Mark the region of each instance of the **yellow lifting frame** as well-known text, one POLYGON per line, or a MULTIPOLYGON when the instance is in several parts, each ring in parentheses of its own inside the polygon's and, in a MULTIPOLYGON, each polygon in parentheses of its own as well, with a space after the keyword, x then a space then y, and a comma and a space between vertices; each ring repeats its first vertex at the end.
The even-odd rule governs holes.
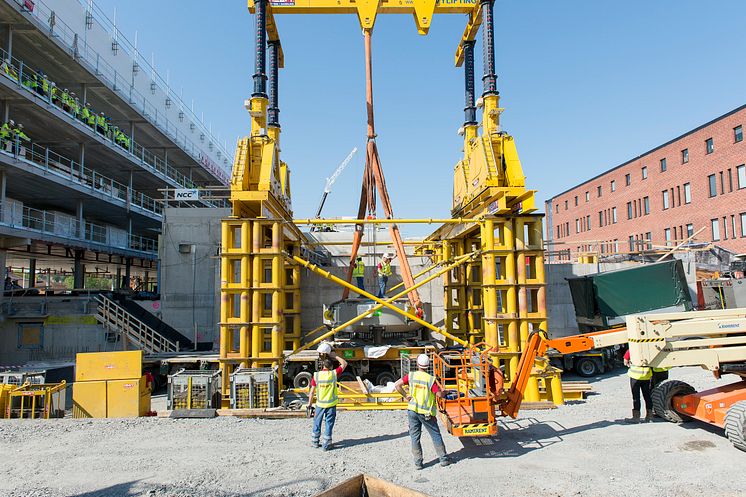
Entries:
POLYGON ((464 346, 469 346, 468 343, 458 338, 426 321, 395 306, 390 303, 375 296, 339 278, 311 263, 297 256, 292 256, 291 259, 315 273, 329 280, 368 298, 395 312, 403 315, 415 322, 464 346))
MULTIPOLYGON (((343 329, 363 319, 369 315, 384 307, 384 303, 380 303, 366 311, 342 324, 337 326, 321 336, 291 352, 288 356, 291 356, 309 348, 334 335, 343 329)), ((466 262, 471 258, 476 257, 477 253, 470 253, 458 258, 453 262, 436 273, 418 283, 413 287, 386 299, 386 303, 392 303, 405 295, 414 288, 418 288, 441 276, 441 275, 466 262)), ((311 334, 325 327, 321 326, 309 332, 311 334)), ((412 316, 407 314, 408 319, 412 316)), ((437 332, 442 334, 442 331, 437 332)))

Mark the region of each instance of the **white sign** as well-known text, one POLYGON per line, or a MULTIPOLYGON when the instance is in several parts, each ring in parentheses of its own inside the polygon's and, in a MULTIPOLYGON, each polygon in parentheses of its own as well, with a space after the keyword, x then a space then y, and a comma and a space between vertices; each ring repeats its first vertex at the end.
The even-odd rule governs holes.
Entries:
POLYGON ((177 200, 189 201, 190 200, 198 200, 200 197, 200 193, 198 189, 176 189, 174 192, 174 199, 177 200))

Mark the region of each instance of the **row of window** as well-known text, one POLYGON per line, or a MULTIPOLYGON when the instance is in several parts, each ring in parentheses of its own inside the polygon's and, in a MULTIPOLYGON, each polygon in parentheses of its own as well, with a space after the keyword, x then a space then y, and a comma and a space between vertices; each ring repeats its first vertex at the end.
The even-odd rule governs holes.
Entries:
POLYGON ((670 227, 663 230, 663 237, 666 245, 669 246, 683 242, 694 235, 694 228, 693 224, 685 224, 687 225, 682 225, 670 227), (686 228, 686 235, 684 231, 686 228))
POLYGON ((746 237, 746 212, 742 212, 738 216, 735 214, 723 216, 722 218, 717 218, 711 219, 711 237, 712 241, 717 241, 730 239, 734 239, 738 238, 737 228, 737 224, 740 224, 740 237, 746 237))
MULTIPOLYGON (((727 170, 714 174, 708 176, 708 187, 709 197, 714 197, 718 195, 718 184, 719 186, 719 194, 721 195, 726 193, 726 186, 728 193, 733 192, 734 185, 732 169, 728 168, 727 170)), ((736 173, 737 189, 741 189, 746 188, 746 165, 741 165, 736 167, 736 173)))
POLYGON ((627 203, 627 219, 631 219, 639 217, 650 214, 650 206, 649 197, 646 196, 641 199, 634 200, 627 203))
POLYGON ((662 191, 662 207, 664 211, 670 208, 679 207, 682 205, 682 189, 683 191, 683 204, 690 204, 692 200, 691 187, 690 183, 685 183, 684 185, 678 186, 674 189, 673 187, 662 191))
POLYGON ((599 216, 599 226, 602 227, 612 224, 617 224, 617 214, 616 207, 611 207, 613 208, 608 208, 598 212, 599 216))
MULTIPOLYGON (((741 125, 733 128, 734 138, 734 144, 743 141, 743 130, 741 125)), ((708 155, 714 152, 714 142, 712 137, 705 140, 705 154, 708 155)), ((681 150, 681 163, 685 164, 689 162, 689 151, 687 147, 686 149, 681 150)), ((660 171, 663 172, 667 171, 667 158, 663 158, 659 160, 660 171)), ((641 166, 641 179, 645 181, 648 177, 648 170, 647 166, 641 166)), ((631 174, 627 173, 625 176, 625 186, 630 186, 632 181, 631 174)), ((611 192, 616 191, 616 184, 615 180, 610 180, 610 188, 611 192)), ((597 185, 597 197, 601 197, 603 192, 602 185, 597 185)), ((585 191, 585 202, 590 202, 590 191, 585 191)), ((574 205, 579 206, 579 198, 576 194, 574 198, 574 205)), ((565 200, 565 210, 569 210, 569 200, 565 200)), ((555 212, 559 214, 559 204, 555 204, 555 212)))

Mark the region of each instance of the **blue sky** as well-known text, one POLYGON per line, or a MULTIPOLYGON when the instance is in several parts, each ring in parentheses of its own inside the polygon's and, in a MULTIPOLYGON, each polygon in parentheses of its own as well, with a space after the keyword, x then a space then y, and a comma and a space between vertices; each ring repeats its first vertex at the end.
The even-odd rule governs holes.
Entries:
MULTIPOLYGON (((746 2, 721 2, 628 0, 624 2, 534 0, 498 0, 495 5, 497 69, 504 129, 515 137, 529 188, 537 189, 543 210, 543 200, 744 103, 743 22, 746 17, 746 2)), ((461 156, 462 140, 456 133, 463 120, 463 71, 454 67, 453 56, 465 23, 464 15, 435 16, 429 36, 419 36, 410 15, 381 15, 377 21, 373 39, 374 85, 379 152, 397 217, 448 217, 451 204, 453 167, 461 156)), ((325 180, 353 147, 364 148, 365 129, 363 39, 355 15, 281 16, 278 21, 287 67, 280 72, 280 98, 283 158, 292 168, 293 201, 296 218, 314 215, 325 180)), ((143 54, 155 53, 156 66, 163 75, 168 68, 173 89, 183 88, 185 101, 195 100, 195 107, 233 149, 236 137, 248 134, 249 120, 242 103, 250 94, 254 60, 253 21, 244 1, 148 0, 96 0, 106 12, 116 14, 118 29, 131 40, 138 30, 138 46, 143 54)), ((337 182, 325 208, 325 216, 356 214, 364 157, 360 152, 337 182)), ((481 44, 477 45, 477 93, 481 92, 481 44)), ((432 227, 407 228, 407 234, 427 234, 432 227)))

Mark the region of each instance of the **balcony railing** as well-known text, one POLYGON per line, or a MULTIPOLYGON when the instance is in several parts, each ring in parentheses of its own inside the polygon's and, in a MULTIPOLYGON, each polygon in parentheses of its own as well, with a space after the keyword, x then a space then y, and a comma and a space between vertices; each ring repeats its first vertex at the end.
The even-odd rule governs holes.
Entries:
MULTIPOLYGON (((76 59, 90 70, 113 91, 118 94, 139 112, 153 125, 171 139, 204 168, 218 177, 224 184, 228 184, 229 176, 225 169, 205 159, 201 151, 183 132, 179 133, 178 128, 143 95, 134 88, 132 74, 122 75, 96 51, 88 45, 84 36, 80 36, 41 0, 37 0, 31 14, 45 30, 49 37, 57 40, 67 47, 76 59)), ((160 86, 168 98, 176 102, 181 112, 189 114, 192 122, 201 134, 211 138, 211 142, 226 159, 229 167, 232 163, 232 156, 212 137, 212 133, 185 103, 169 87, 151 66, 152 85, 160 86)), ((139 67, 150 66, 123 36, 114 34, 122 43, 118 43, 139 67)), ((93 13, 90 9, 94 9, 98 17, 105 23, 108 19, 95 4, 87 0, 80 3, 93 23, 93 13)), ((24 2, 16 0, 22 7, 24 2)), ((99 23, 106 29, 106 25, 99 23)))
POLYGON ((105 246, 126 249, 151 254, 157 254, 157 240, 132 234, 116 228, 87 221, 82 222, 83 230, 78 219, 63 213, 32 208, 13 201, 0 202, 0 225, 28 230, 71 240, 84 241, 105 246))

